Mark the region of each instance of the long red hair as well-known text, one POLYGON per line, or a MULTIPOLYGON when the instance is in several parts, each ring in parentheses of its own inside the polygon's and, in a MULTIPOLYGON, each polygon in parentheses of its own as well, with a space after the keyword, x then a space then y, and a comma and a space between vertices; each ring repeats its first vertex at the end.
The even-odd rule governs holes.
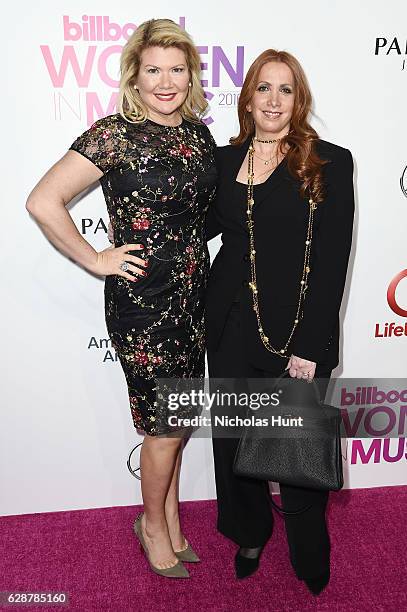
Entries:
POLYGON ((283 62, 291 69, 294 80, 294 92, 295 96, 293 112, 290 123, 290 133, 280 141, 279 147, 280 152, 287 149, 286 158, 288 170, 293 176, 301 182, 301 192, 304 197, 309 193, 315 202, 322 202, 324 194, 322 175, 322 167, 326 162, 319 158, 315 149, 315 142, 319 137, 314 128, 310 125, 309 120, 312 104, 312 96, 305 73, 297 59, 288 52, 269 49, 259 55, 249 68, 240 94, 238 106, 238 114, 240 129, 238 136, 230 139, 231 145, 240 145, 255 134, 255 125, 251 114, 246 107, 251 101, 259 81, 259 74, 263 66, 269 62, 283 62))

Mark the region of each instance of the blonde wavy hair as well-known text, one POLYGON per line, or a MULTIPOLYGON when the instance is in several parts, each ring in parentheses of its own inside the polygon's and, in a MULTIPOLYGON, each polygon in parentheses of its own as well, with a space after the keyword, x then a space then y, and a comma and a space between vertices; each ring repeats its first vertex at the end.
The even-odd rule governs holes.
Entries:
POLYGON ((208 106, 200 80, 201 74, 201 66, 199 54, 190 36, 178 25, 170 19, 152 19, 141 24, 129 39, 123 49, 120 60, 120 82, 117 103, 117 108, 121 116, 126 120, 133 123, 140 123, 146 120, 148 115, 147 108, 142 101, 138 92, 134 87, 140 69, 142 52, 149 47, 157 46, 163 48, 176 47, 184 52, 190 76, 191 85, 186 98, 179 111, 184 118, 198 123, 204 115, 208 106))

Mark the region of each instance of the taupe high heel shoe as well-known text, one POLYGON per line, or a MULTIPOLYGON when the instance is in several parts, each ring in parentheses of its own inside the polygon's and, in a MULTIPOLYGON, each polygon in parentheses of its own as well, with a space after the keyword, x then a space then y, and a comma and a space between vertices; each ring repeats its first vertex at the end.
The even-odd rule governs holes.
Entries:
POLYGON ((165 577, 176 578, 189 578, 190 576, 188 570, 184 566, 180 559, 173 567, 167 568, 159 568, 153 565, 150 560, 149 555, 148 549, 145 542, 142 532, 141 522, 142 514, 141 512, 136 519, 133 526, 135 533, 145 553, 147 559, 149 563, 151 570, 157 574, 165 577))
POLYGON ((178 551, 174 551, 178 559, 182 561, 183 562, 190 562, 194 563, 196 562, 200 562, 200 559, 188 542, 185 539, 186 545, 187 545, 185 549, 178 551))

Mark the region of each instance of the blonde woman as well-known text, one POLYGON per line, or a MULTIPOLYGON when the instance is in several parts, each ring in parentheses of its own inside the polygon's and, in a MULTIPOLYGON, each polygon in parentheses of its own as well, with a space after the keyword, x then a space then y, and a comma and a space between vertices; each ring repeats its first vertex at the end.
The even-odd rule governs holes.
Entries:
POLYGON ((118 113, 98 120, 72 143, 69 151, 48 171, 31 192, 26 205, 52 243, 66 255, 93 273, 105 277, 105 308, 107 328, 122 365, 128 386, 132 419, 136 428, 145 432, 141 454, 142 489, 144 512, 135 520, 134 528, 154 572, 167 577, 189 577, 183 561, 200 561, 182 534, 178 512, 178 485, 182 446, 182 435, 165 435, 171 432, 165 413, 159 413, 155 400, 154 378, 204 377, 204 359, 203 296, 208 275, 209 261, 204 228, 205 215, 215 191, 216 171, 214 158, 215 144, 201 118, 207 107, 200 81, 200 58, 190 36, 171 20, 157 19, 142 24, 129 39, 122 52, 118 113), (114 233, 114 245, 98 253, 78 232, 65 207, 73 198, 97 180, 101 183, 114 233))

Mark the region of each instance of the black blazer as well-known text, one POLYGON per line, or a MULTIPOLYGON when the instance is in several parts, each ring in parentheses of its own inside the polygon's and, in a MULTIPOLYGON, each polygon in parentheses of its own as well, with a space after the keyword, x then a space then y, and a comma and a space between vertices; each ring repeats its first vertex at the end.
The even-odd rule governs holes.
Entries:
MULTIPOLYGON (((302 316, 287 352, 332 368, 338 364, 339 342, 339 313, 344 287, 351 245, 354 213, 353 162, 350 151, 320 139, 316 144, 319 157, 330 161, 322 168, 326 196, 315 212, 310 271, 302 316)), ((272 345, 280 349, 285 345, 295 317, 304 258, 305 239, 308 220, 308 200, 301 197, 298 182, 289 173, 284 159, 264 184, 258 187, 253 210, 257 279, 260 310, 264 330, 272 345)), ((222 246, 212 266, 206 296, 206 329, 208 350, 216 350, 231 306, 240 288, 241 316, 251 363, 262 369, 274 368, 279 361, 284 368, 285 362, 265 349, 260 339, 249 287, 250 273, 248 252, 249 244, 246 222, 246 189, 235 180, 249 145, 247 140, 243 145, 219 147, 217 151, 218 181, 217 196, 208 214, 207 223, 208 240, 222 233, 222 246)))

